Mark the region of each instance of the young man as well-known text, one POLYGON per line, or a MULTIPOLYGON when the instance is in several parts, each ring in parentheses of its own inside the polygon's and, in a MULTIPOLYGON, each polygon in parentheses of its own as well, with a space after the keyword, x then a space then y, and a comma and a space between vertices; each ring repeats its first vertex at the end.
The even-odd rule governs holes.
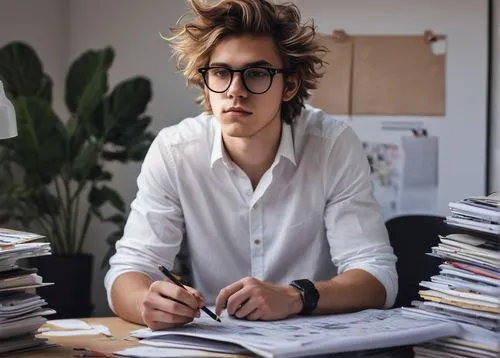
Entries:
POLYGON ((374 307, 391 307, 397 291, 396 259, 389 244, 384 222, 372 194, 369 165, 361 144, 350 127, 320 111, 304 105, 304 101, 320 76, 317 71, 322 64, 312 25, 301 25, 298 9, 292 5, 275 5, 263 0, 224 0, 212 6, 198 0, 190 0, 195 19, 174 29, 170 41, 178 58, 178 64, 190 83, 201 86, 205 112, 196 118, 189 118, 160 132, 149 150, 138 178, 138 194, 133 202, 123 238, 117 244, 117 253, 110 261, 111 266, 105 280, 109 303, 114 312, 125 319, 159 329, 186 323, 198 316, 200 306, 215 304, 218 315, 226 308, 228 314, 251 320, 277 320, 298 314, 347 312, 374 307), (187 240, 195 288, 182 289, 164 278, 158 270, 159 263, 171 268, 183 240, 187 240))

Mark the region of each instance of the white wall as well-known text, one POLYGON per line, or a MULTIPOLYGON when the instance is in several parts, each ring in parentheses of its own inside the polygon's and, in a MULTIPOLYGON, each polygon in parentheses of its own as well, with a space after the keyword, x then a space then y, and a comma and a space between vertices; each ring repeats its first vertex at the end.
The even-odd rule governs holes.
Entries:
MULTIPOLYGON (((437 136, 439 140, 437 205, 431 213, 445 216, 448 212, 447 203, 467 195, 481 195, 485 193, 486 133, 487 53, 487 0, 422 0, 418 1, 384 0, 371 1, 365 0, 296 0, 304 18, 313 18, 319 32, 328 34, 337 29, 343 29, 348 34, 423 34, 424 30, 430 29, 437 34, 447 35, 446 52, 446 113, 444 117, 429 117, 413 116, 401 117, 379 116, 353 116, 352 126, 362 140, 400 145, 403 132, 381 130, 381 124, 386 121, 405 120, 422 122, 431 136, 437 136)), ((411 200, 417 205, 418 199, 411 200)), ((425 209, 417 212, 429 212, 425 209)))
POLYGON ((490 149, 490 191, 500 191, 500 0, 493 0, 494 9, 493 10, 494 15, 493 24, 493 41, 492 56, 493 72, 492 101, 492 123, 490 136, 491 140, 490 149))
MULTIPOLYGON (((85 50, 110 45, 115 49, 116 57, 110 72, 110 85, 134 75, 145 75, 153 81, 153 98, 147 111, 153 118, 151 129, 156 133, 160 128, 176 123, 186 116, 196 114, 200 108, 193 102, 197 91, 185 89, 184 79, 176 73, 175 66, 170 59, 169 49, 158 33, 167 31, 185 10, 184 0, 69 0, 0 0, 0 46, 15 38, 31 43, 39 52, 47 72, 54 78, 55 86, 56 109, 62 114, 62 87, 68 63, 85 50)), ((360 18, 355 31, 365 32, 370 29, 368 24, 380 23, 380 31, 384 29, 382 25, 407 31, 411 33, 425 29, 426 23, 417 22, 418 17, 432 19, 431 28, 439 33, 442 29, 433 25, 442 19, 459 33, 465 24, 479 24, 473 38, 469 39, 471 56, 479 56, 473 51, 487 39, 478 37, 486 23, 474 10, 485 0, 424 0, 420 1, 378 0, 376 6, 366 6, 372 0, 295 0, 303 12, 304 17, 314 16, 321 30, 330 31, 332 26, 354 31, 352 19, 360 18), (337 21, 331 22, 331 14, 337 17, 337 21)), ((102 281, 105 273, 98 268, 107 246, 104 239, 113 227, 95 224, 91 227, 84 250, 95 254, 93 300, 96 305, 95 315, 105 315, 110 313, 105 302, 105 295, 102 281)), ((110 169, 116 175, 113 184, 121 193, 128 205, 137 191, 135 181, 140 165, 127 166, 115 165, 110 169)), ((491 181, 500 189, 500 80, 497 74, 495 82, 496 102, 492 146, 495 152, 491 159, 494 164, 491 181)), ((498 31, 494 31, 497 35, 495 68, 498 74, 500 58, 498 31)), ((500 0, 494 0, 496 7, 496 27, 500 24, 500 0)), ((485 88, 471 88, 474 96, 481 96, 485 88)), ((456 77, 462 75, 455 71, 449 74, 456 77)), ((450 46, 460 39, 452 37, 450 46)), ((449 154, 445 159, 457 160, 449 154)), ((454 85, 462 85, 464 81, 457 81, 454 85)), ((483 114, 476 113, 479 119, 483 114)))
POLYGON ((0 48, 9 42, 17 40, 27 42, 36 50, 42 62, 44 70, 52 77, 54 84, 53 96, 55 109, 60 115, 65 116, 64 103, 64 72, 67 62, 68 40, 68 19, 67 15, 68 3, 64 0, 0 0, 0 48))

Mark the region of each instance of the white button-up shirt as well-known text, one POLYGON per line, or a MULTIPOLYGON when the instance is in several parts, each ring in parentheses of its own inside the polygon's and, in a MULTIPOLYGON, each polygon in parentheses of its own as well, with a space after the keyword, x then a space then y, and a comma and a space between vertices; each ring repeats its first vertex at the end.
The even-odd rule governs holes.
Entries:
POLYGON ((117 253, 110 259, 110 268, 104 280, 111 309, 111 287, 118 276, 126 272, 137 271, 147 274, 152 280, 164 280, 158 269, 159 263, 171 269, 182 241, 186 239, 191 262, 193 284, 204 296, 207 304, 213 304, 221 288, 249 275, 273 283, 286 284, 295 279, 325 280, 351 269, 363 269, 378 279, 386 289, 386 308, 393 304, 397 291, 396 258, 390 245, 383 218, 373 196, 367 157, 358 138, 348 125, 308 105, 292 125, 283 124, 280 144, 274 161, 254 190, 248 176, 231 161, 224 149, 220 127, 214 116, 203 114, 162 130, 151 145, 137 180, 138 190, 122 237, 116 244, 117 253))

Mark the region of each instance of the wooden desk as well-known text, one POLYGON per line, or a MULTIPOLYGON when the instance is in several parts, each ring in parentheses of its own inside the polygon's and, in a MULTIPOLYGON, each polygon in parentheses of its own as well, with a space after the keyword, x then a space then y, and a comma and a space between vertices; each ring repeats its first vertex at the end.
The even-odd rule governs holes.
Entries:
POLYGON ((111 353, 126 348, 136 346, 138 342, 133 338, 129 338, 129 332, 136 329, 143 328, 143 326, 133 324, 116 317, 106 317, 104 318, 84 318, 82 320, 90 324, 101 324, 107 326, 114 337, 107 337, 102 334, 96 335, 57 337, 46 337, 42 334, 37 336, 41 338, 48 338, 50 342, 58 344, 60 346, 51 348, 28 352, 17 354, 16 357, 29 358, 27 357, 38 358, 42 357, 61 358, 73 357, 73 348, 85 348, 94 350, 105 353, 111 353))

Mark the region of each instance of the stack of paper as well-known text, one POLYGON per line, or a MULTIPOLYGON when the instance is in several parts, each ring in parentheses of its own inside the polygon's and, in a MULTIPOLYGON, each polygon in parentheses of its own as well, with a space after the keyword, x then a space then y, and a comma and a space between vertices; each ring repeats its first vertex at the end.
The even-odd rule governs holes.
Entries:
POLYGON ((46 347, 47 341, 35 338, 38 328, 46 322, 44 316, 55 313, 55 311, 44 307, 47 303, 39 296, 34 293, 36 288, 52 284, 53 283, 44 283, 42 277, 38 275, 36 268, 26 268, 17 266, 17 261, 21 259, 51 254, 50 244, 43 242, 30 242, 44 237, 39 235, 0 228, 0 353, 9 352, 46 347))
MULTIPOLYGON (((402 308, 406 315, 431 317, 459 323, 462 328, 462 332, 459 338, 447 338, 416 346, 415 357, 469 357, 473 356, 496 357, 500 354, 500 254, 499 250, 500 236, 491 234, 491 229, 485 230, 483 226, 473 229, 472 225, 464 224, 457 225, 453 225, 467 228, 467 233, 458 233, 440 237, 438 246, 433 247, 430 255, 441 258, 445 261, 439 266, 440 270, 438 274, 419 284, 424 288, 418 292, 423 301, 413 301, 413 308, 402 308)), ((490 220, 490 225, 499 225, 500 212, 495 209, 489 211, 485 208, 467 208, 461 205, 466 201, 449 204, 454 217, 459 209, 462 214, 490 220)))
POLYGON ((449 203, 451 214, 446 218, 446 222, 451 225, 477 231, 500 235, 500 194, 496 194, 488 197, 470 197, 457 202, 453 202, 449 203))

